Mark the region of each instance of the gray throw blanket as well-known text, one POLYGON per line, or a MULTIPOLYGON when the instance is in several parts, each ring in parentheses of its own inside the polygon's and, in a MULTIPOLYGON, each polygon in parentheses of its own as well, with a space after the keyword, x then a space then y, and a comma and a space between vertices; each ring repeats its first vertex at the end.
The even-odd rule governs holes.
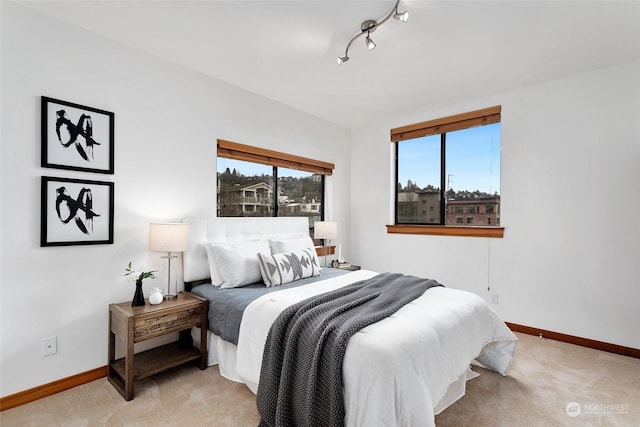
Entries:
POLYGON ((310 298, 286 308, 274 322, 269 332, 265 346, 257 395, 257 407, 261 418, 260 427, 300 426, 307 427, 317 426, 327 427, 344 425, 344 408, 342 388, 342 364, 349 338, 361 329, 391 315, 408 303, 420 296, 430 287, 442 285, 433 280, 398 274, 384 273, 369 279, 323 294, 310 298))

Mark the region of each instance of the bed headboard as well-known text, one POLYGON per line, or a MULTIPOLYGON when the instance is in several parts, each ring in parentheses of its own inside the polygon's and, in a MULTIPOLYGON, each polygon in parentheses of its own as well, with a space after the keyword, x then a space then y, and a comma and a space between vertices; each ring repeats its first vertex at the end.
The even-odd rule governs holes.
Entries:
POLYGON ((309 222, 307 217, 244 217, 240 218, 186 218, 182 221, 190 224, 189 248, 183 255, 183 270, 185 282, 192 282, 210 278, 210 273, 205 246, 206 242, 221 242, 230 243, 251 240, 307 236, 309 235, 309 222))

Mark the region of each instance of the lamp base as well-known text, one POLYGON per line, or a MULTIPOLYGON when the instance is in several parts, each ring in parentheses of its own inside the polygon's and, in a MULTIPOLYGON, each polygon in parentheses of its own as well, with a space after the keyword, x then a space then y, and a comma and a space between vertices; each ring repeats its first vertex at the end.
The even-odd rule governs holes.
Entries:
POLYGON ((177 258, 177 256, 173 255, 172 256, 170 251, 167 256, 163 256, 162 258, 167 258, 167 265, 168 269, 167 270, 167 292, 164 297, 164 301, 165 300, 177 299, 177 283, 171 271, 171 262, 172 258, 177 258))
POLYGON ((327 267, 327 249, 326 240, 327 239, 323 240, 323 257, 324 267, 327 267))

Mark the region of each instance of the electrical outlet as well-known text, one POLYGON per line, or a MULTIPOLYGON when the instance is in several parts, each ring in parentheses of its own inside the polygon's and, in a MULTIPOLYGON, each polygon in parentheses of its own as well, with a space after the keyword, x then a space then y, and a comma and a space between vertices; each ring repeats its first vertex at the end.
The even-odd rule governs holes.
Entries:
POLYGON ((491 304, 498 304, 498 293, 491 293, 491 304))
POLYGON ((42 356, 46 356, 54 354, 58 353, 57 352, 57 338, 56 336, 52 336, 50 337, 46 337, 42 339, 42 356))

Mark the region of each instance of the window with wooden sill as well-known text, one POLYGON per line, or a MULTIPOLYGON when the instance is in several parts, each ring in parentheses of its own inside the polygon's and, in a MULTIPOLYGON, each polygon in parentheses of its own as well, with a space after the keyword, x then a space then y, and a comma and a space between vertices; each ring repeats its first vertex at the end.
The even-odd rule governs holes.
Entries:
POLYGON ((501 142, 500 131, 501 107, 497 106, 397 128, 391 130, 391 142, 395 144, 395 224, 386 226, 388 233, 451 235, 458 236, 503 237, 504 228, 500 226, 500 150, 501 142))

